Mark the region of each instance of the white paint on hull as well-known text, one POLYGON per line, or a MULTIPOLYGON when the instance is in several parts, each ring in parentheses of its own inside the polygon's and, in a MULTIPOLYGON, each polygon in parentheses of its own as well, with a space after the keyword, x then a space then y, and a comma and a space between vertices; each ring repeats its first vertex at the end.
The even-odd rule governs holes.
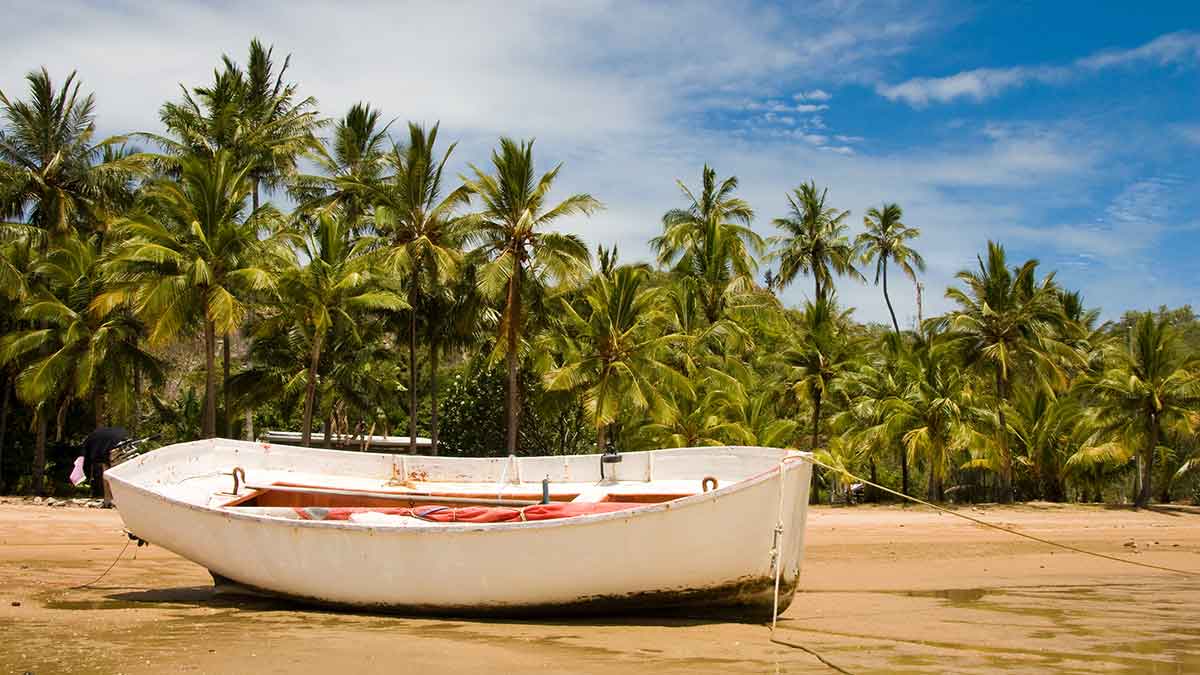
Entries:
POLYGON ((268 516, 259 509, 221 508, 233 479, 221 473, 242 466, 251 485, 280 482, 383 490, 396 475, 419 479, 421 489, 450 484, 486 495, 538 492, 545 475, 558 493, 581 493, 599 482, 599 455, 514 458, 420 457, 307 449, 219 439, 168 446, 111 469, 107 475, 114 501, 130 531, 239 584, 267 592, 336 605, 453 613, 514 613, 542 611, 652 609, 681 605, 717 608, 731 605, 769 614, 772 596, 772 547, 780 511, 779 489, 784 489, 782 516, 783 606, 789 603, 799 577, 811 466, 806 461, 780 461, 798 453, 775 449, 738 447, 694 448, 624 453, 622 462, 605 468, 616 477, 609 489, 628 494, 676 494, 682 489, 696 494, 631 510, 546 521, 487 524, 422 524, 398 527, 375 523, 301 520, 268 516), (701 494, 700 481, 707 476, 718 477, 720 489, 701 494))

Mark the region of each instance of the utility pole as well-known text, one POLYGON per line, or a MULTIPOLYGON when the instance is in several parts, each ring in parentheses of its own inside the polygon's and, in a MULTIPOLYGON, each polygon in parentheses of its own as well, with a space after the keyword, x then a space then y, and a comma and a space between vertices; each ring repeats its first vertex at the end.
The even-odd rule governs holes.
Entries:
POLYGON ((917 331, 919 335, 923 334, 922 326, 923 320, 923 296, 924 284, 918 281, 916 284, 917 324, 917 331))

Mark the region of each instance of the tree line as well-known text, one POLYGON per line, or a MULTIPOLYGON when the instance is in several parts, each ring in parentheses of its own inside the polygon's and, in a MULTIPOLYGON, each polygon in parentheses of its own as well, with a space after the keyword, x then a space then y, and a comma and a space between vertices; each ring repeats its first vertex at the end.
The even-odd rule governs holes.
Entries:
MULTIPOLYGON (((906 224, 902 207, 891 202, 866 211, 859 232, 812 179, 785 195, 770 238, 752 228, 757 212, 738 195, 738 180, 705 165, 696 184, 678 181, 679 203, 664 213, 652 263, 624 263, 615 247, 590 250, 569 224, 604 207, 591 195, 550 196, 562 166, 537 172, 533 141, 501 138, 488 159, 453 177, 445 170, 456 145, 440 141, 438 125, 398 124, 365 102, 330 121, 289 77, 289 62, 255 39, 244 64, 224 56, 208 84, 188 87, 158 110, 164 132, 96 138, 96 102, 72 73, 58 85, 44 69, 28 73, 25 99, 0 92, 0 266, 1 488, 41 493, 61 481, 70 445, 96 425, 118 424, 171 441, 216 436, 253 438, 265 426, 300 429, 305 447, 338 434, 362 437, 393 431, 431 436, 433 452, 457 454, 556 453, 730 444, 814 449, 825 463, 936 500, 1168 501, 1195 493, 1200 462, 1200 325, 1190 308, 1129 313, 1111 323, 1032 260, 1012 261, 995 241, 944 292, 954 309, 901 326, 891 303, 896 284, 916 289, 925 266, 917 227, 906 224), (891 325, 859 324, 838 300, 837 285, 848 282, 879 285, 891 325), (806 279, 813 291, 802 307, 785 307, 777 293, 806 279)), ((860 493, 841 472, 824 472, 815 481, 814 497, 849 500, 860 493)))

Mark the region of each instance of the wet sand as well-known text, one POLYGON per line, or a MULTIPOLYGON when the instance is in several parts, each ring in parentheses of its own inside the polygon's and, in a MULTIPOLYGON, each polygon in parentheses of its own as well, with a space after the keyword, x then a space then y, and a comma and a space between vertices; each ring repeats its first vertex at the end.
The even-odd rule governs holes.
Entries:
MULTIPOLYGON (((521 622, 420 619, 328 612, 278 602, 214 597, 208 572, 160 548, 130 548, 110 574, 92 588, 69 589, 97 578, 126 543, 115 511, 36 506, 8 501, 0 504, 0 673, 88 673, 529 672, 558 673, 834 672, 808 652, 769 642, 766 627, 713 620, 623 619, 521 622)), ((1133 567, 1054 549, 921 508, 869 507, 814 509, 810 516, 800 594, 780 622, 776 638, 806 646, 849 673, 1001 672, 1200 673, 1200 579, 1133 567)), ((964 512, 1034 534, 1113 555, 1200 572, 1200 509, 1179 507, 1147 512, 1086 506, 1028 505, 1012 507, 967 508, 964 512)))

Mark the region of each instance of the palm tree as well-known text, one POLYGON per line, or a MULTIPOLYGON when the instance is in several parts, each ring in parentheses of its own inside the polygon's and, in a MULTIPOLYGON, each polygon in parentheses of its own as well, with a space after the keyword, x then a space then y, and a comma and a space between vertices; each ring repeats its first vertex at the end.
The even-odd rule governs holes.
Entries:
POLYGON ((1016 390, 1013 404, 1006 417, 1016 447, 1014 453, 1026 461, 1043 499, 1055 502, 1065 501, 1066 496, 1067 460, 1081 448, 1075 440, 1081 421, 1088 417, 1080 399, 1074 392, 1057 395, 1043 388, 1023 387, 1016 390))
MULTIPOLYGON (((812 408, 811 431, 811 450, 816 451, 819 447, 823 404, 834 383, 852 372, 857 363, 859 342, 844 328, 849 312, 839 312, 832 300, 823 299, 807 303, 800 319, 800 325, 794 344, 780 355, 783 381, 789 393, 796 401, 808 403, 812 408)), ((815 502, 817 496, 815 488, 812 495, 815 502)), ((814 487, 817 478, 814 474, 814 487)))
POLYGON ((104 424, 106 398, 109 411, 121 418, 128 418, 133 405, 135 371, 147 375, 154 381, 160 380, 161 361, 141 347, 142 326, 125 307, 100 316, 89 311, 89 304, 103 289, 99 266, 99 236, 86 241, 73 237, 60 239, 56 247, 32 264, 28 274, 36 280, 36 289, 28 295, 17 315, 35 326, 8 333, 0 342, 0 365, 20 364, 15 388, 19 399, 36 410, 38 430, 32 486, 39 495, 42 491, 42 469, 45 463, 46 428, 50 415, 72 401, 91 399, 97 426, 104 424))
POLYGON ((620 266, 605 274, 596 274, 583 294, 579 310, 569 302, 563 302, 567 332, 556 340, 562 361, 544 375, 548 390, 583 390, 584 402, 588 414, 596 426, 598 451, 606 448, 607 429, 625 411, 639 412, 649 409, 662 410, 665 404, 659 392, 660 387, 687 387, 686 380, 659 360, 664 348, 684 337, 677 334, 664 334, 662 330, 665 318, 660 307, 661 288, 646 288, 647 270, 632 266, 620 266))
MULTIPOLYGON (((897 335, 890 335, 881 340, 878 346, 858 368, 843 379, 838 389, 846 403, 845 408, 831 418, 831 427, 852 438, 859 447, 861 457, 868 462, 871 482, 878 483, 878 462, 897 446, 890 437, 876 433, 887 418, 886 406, 888 401, 900 395, 908 385, 909 370, 898 366, 907 360, 910 346, 897 335)), ((909 495, 909 472, 908 453, 901 448, 898 456, 901 473, 901 493, 909 495)), ((876 498, 875 488, 868 488, 868 494, 876 498)))
POLYGON ((252 185, 248 195, 255 210, 260 206, 260 188, 265 185, 273 190, 295 173, 299 158, 316 150, 319 145, 314 132, 324 123, 318 116, 316 99, 309 97, 296 101, 298 85, 285 82, 290 55, 276 74, 272 57, 273 49, 254 39, 250 45, 246 70, 226 55, 222 59, 223 69, 216 70, 210 87, 183 88, 183 101, 163 104, 159 117, 172 136, 147 133, 140 134, 155 141, 171 156, 178 157, 190 154, 209 156, 223 150, 232 153, 235 163, 248 166, 247 179, 252 185))
MULTIPOLYGON (((222 57, 223 69, 215 71, 213 84, 208 87, 196 87, 190 92, 184 87, 182 103, 165 103, 160 110, 160 119, 175 138, 145 133, 173 157, 191 154, 210 156, 219 151, 230 152, 237 164, 247 166, 246 179, 251 184, 249 195, 254 212, 260 208, 260 188, 265 186, 273 190, 296 173, 299 158, 312 152, 320 145, 314 133, 323 123, 318 116, 316 99, 309 97, 297 102, 297 84, 284 82, 290 59, 290 55, 276 74, 272 58, 273 50, 254 38, 250 45, 246 70, 227 56, 222 57)), ((229 407, 230 355, 230 332, 222 334, 224 415, 225 435, 232 435, 232 418, 229 407)), ((252 422, 251 411, 247 409, 247 434, 252 422)), ((171 166, 171 158, 160 158, 160 163, 171 166)))
POLYGON ((304 266, 293 267, 282 274, 279 283, 280 294, 291 311, 283 313, 287 320, 296 321, 309 336, 309 349, 302 423, 302 444, 307 448, 311 442, 312 416, 321 357, 326 335, 337 320, 351 329, 357 320, 350 312, 366 310, 398 311, 409 307, 402 297, 393 292, 375 287, 365 255, 369 242, 361 239, 356 243, 351 243, 350 224, 329 214, 321 214, 301 241, 300 254, 308 262, 304 266))
POLYGON ((724 414, 727 404, 727 398, 724 392, 711 381, 706 378, 696 382, 697 386, 669 390, 663 395, 667 404, 665 409, 640 427, 637 433, 644 438, 645 444, 660 447, 685 447, 716 446, 729 443, 743 432, 737 422, 727 419, 724 414))
POLYGON ((356 232, 364 228, 362 221, 369 216, 371 207, 369 194, 364 193, 363 186, 374 186, 383 179, 386 169, 389 124, 381 125, 380 112, 363 103, 357 103, 334 126, 331 143, 318 145, 314 152, 314 159, 321 171, 319 175, 300 175, 293 178, 289 193, 299 202, 301 211, 340 211, 344 219, 353 224, 356 232))
POLYGON ((862 251, 864 264, 876 263, 874 284, 882 282, 883 292, 895 332, 899 334, 898 324, 888 292, 887 270, 889 259, 910 279, 916 284, 916 270, 925 271, 925 262, 921 255, 910 247, 907 242, 919 236, 921 230, 905 225, 902 221, 902 208, 896 203, 885 203, 881 209, 871 208, 864 218, 865 231, 857 236, 854 245, 856 249, 862 251))
POLYGON ((690 378, 701 369, 707 358, 720 354, 751 349, 754 343, 749 331, 738 322, 728 317, 722 317, 714 322, 708 322, 698 295, 689 288, 677 281, 668 287, 665 301, 670 322, 670 331, 687 336, 687 341, 673 348, 674 354, 672 360, 674 366, 690 378))
POLYGON ((145 187, 145 208, 118 222, 116 234, 119 243, 112 259, 104 266, 110 289, 96 298, 92 306, 102 314, 126 302, 132 302, 138 316, 149 322, 151 344, 165 344, 199 324, 204 334, 206 373, 203 436, 216 436, 216 335, 235 331, 246 312, 246 301, 252 293, 269 291, 275 288, 278 270, 293 256, 285 244, 293 238, 276 224, 277 212, 268 205, 246 216, 246 202, 251 186, 246 177, 250 166, 236 164, 228 151, 222 150, 211 156, 187 156, 179 158, 179 181, 160 179, 145 187), (260 231, 271 229, 268 237, 260 238, 260 231))
POLYGON ((419 299, 423 288, 432 294, 456 272, 462 257, 461 247, 467 239, 473 220, 454 216, 455 209, 468 203, 470 193, 463 186, 442 197, 444 168, 456 144, 451 144, 439 160, 434 149, 439 131, 436 124, 427 132, 421 125, 409 123, 409 144, 395 147, 386 159, 393 173, 381 181, 361 183, 358 188, 374 206, 374 228, 378 232, 382 264, 397 275, 405 278, 408 287, 409 327, 409 429, 410 451, 416 453, 417 379, 417 360, 416 355, 419 299))
POLYGON ((1157 318, 1151 313, 1143 313, 1129 330, 1123 344, 1112 351, 1108 367, 1102 374, 1087 383, 1098 422, 1098 430, 1089 440, 1089 447, 1103 446, 1136 457, 1138 484, 1135 506, 1147 506, 1151 498, 1154 461, 1164 439, 1164 429, 1195 415, 1200 406, 1200 358, 1187 352, 1165 317, 1157 318))
POLYGON ((941 501, 944 496, 944 484, 957 455, 973 447, 978 447, 982 442, 975 428, 983 413, 974 404, 969 376, 948 355, 944 338, 918 343, 903 367, 909 372, 908 384, 901 393, 886 400, 883 406, 883 418, 877 429, 883 438, 900 440, 911 464, 923 459, 928 470, 927 497, 930 501, 941 501))
POLYGON ((794 439, 797 421, 779 417, 779 392, 756 373, 756 369, 739 359, 727 358, 721 367, 708 370, 709 381, 714 384, 713 391, 720 392, 719 405, 722 411, 722 417, 731 424, 730 430, 735 442, 746 445, 769 447, 786 447, 794 439))
POLYGON ((555 220, 578 214, 588 215, 602 207, 599 201, 587 194, 574 194, 548 209, 545 200, 561 168, 561 164, 537 179, 532 154, 533 141, 517 141, 502 137, 499 149, 492 152, 493 175, 473 165, 474 178, 466 181, 466 186, 481 202, 482 210, 471 218, 478 229, 473 238, 479 242, 479 252, 487 261, 480 267, 479 288, 485 296, 495 300, 503 299, 498 338, 494 355, 505 354, 507 361, 507 451, 516 454, 520 409, 518 371, 520 343, 525 319, 525 295, 545 290, 550 283, 575 284, 585 278, 589 265, 589 252, 579 237, 546 230, 555 220))
POLYGON ((693 193, 680 179, 676 182, 689 203, 686 209, 672 209, 663 216, 663 233, 651 240, 651 247, 657 252, 659 265, 672 266, 691 292, 699 296, 707 320, 713 324, 724 315, 726 307, 732 299, 752 288, 757 266, 754 256, 762 252, 765 242, 749 226, 755 214, 749 204, 733 195, 738 185, 737 177, 732 176, 718 183, 715 170, 704 165, 700 194, 693 193))
POLYGON ((29 100, 13 100, 0 91, 0 105, 5 125, 0 130, 0 218, 18 221, 4 223, 8 230, 33 227, 24 234, 44 245, 46 235, 58 238, 78 232, 84 236, 101 228, 114 195, 114 188, 123 187, 130 176, 143 170, 143 163, 125 153, 112 151, 124 142, 123 137, 112 137, 95 144, 95 104, 93 95, 82 96, 73 71, 57 91, 48 72, 43 69, 25 75, 29 86, 29 100))
POLYGON ((994 382, 995 411, 997 419, 996 434, 1000 482, 1000 500, 1006 504, 1012 500, 1013 461, 1009 446, 1006 407, 1010 404, 1012 376, 1016 368, 1036 364, 1033 371, 1037 376, 1061 379, 1060 359, 1075 358, 1072 350, 1055 339, 1056 327, 1062 324, 1062 314, 1051 272, 1039 282, 1035 277, 1038 262, 1032 259, 1011 270, 1007 267, 1004 247, 989 240, 987 261, 978 258, 978 271, 963 270, 956 275, 965 288, 950 287, 945 295, 959 308, 947 316, 931 320, 937 326, 948 326, 966 364, 989 370, 994 382))
MULTIPOLYGON (((260 206, 259 189, 264 186, 269 190, 278 189, 288 177, 295 176, 299 158, 316 150, 319 145, 314 132, 325 123, 318 116, 316 99, 310 96, 296 102, 298 84, 285 82, 290 60, 290 54, 276 73, 272 58, 274 47, 266 47, 256 38, 251 40, 244 79, 244 89, 241 96, 239 122, 247 129, 245 150, 250 158, 251 168, 249 177, 253 184, 252 205, 255 210, 260 206)), ((236 70, 237 66, 227 57, 223 59, 227 70, 236 70)))
POLYGON ((818 191, 814 181, 799 185, 787 198, 790 206, 790 215, 772 221, 776 227, 785 231, 786 235, 772 237, 769 241, 777 247, 772 256, 780 260, 780 270, 775 279, 778 288, 785 288, 800 274, 812 274, 814 281, 814 294, 812 302, 817 303, 828 300, 833 290, 833 274, 866 281, 855 266, 856 250, 846 235, 845 219, 849 216, 849 211, 842 211, 827 205, 828 188, 818 191))

